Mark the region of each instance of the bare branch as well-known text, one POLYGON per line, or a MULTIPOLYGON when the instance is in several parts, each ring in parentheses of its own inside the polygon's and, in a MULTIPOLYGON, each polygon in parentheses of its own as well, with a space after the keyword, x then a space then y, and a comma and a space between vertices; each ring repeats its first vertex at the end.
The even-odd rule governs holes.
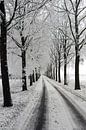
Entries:
POLYGON ((68 7, 67 9, 66 1, 64 0, 64 3, 66 10, 69 21, 70 28, 72 35, 74 39, 75 42, 76 40, 72 27, 72 22, 70 16, 68 12, 68 7))
POLYGON ((12 17, 11 18, 9 21, 9 23, 8 21, 6 26, 8 27, 11 23, 15 15, 16 10, 17 6, 17 0, 15 0, 15 5, 12 17))
POLYGON ((75 12, 75 10, 74 5, 72 0, 70 0, 70 2, 72 6, 73 11, 75 12))
MULTIPOLYGON (((21 58, 22 58, 22 56, 12 51, 11 53, 21 58)), ((9 52, 9 54, 10 54, 10 53, 9 52)))
POLYGON ((80 37, 85 31, 86 30, 86 26, 79 34, 78 36, 80 37))
POLYGON ((22 46, 13 36, 9 35, 8 35, 16 44, 19 48, 22 48, 22 46))
POLYGON ((82 13, 86 8, 86 6, 84 7, 78 12, 77 16, 79 16, 81 12, 82 13))

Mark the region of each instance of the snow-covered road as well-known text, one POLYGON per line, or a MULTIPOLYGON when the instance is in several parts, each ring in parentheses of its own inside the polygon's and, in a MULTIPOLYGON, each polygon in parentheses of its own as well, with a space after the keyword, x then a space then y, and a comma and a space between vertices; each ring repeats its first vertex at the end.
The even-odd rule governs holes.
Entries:
MULTIPOLYGON (((48 81, 46 77, 43 76, 41 81, 42 83, 42 88, 40 89, 35 89, 39 91, 37 92, 41 94, 38 94, 39 98, 37 98, 34 109, 31 115, 31 118, 30 115, 28 120, 27 118, 25 124, 27 124, 23 127, 22 125, 22 129, 25 130, 85 130, 86 128, 86 121, 82 116, 77 110, 71 102, 66 98, 64 96, 61 92, 60 90, 59 92, 58 86, 56 89, 54 85, 52 85, 54 84, 48 81)), ((38 85, 39 87, 41 86, 39 85, 38 85)))
POLYGON ((75 108, 61 93, 58 89, 54 88, 54 85, 50 84, 50 82, 45 79, 44 78, 46 89, 47 87, 48 95, 48 105, 49 121, 48 130, 75 130, 73 129, 78 130, 85 130, 86 128, 86 122, 80 114, 75 108))

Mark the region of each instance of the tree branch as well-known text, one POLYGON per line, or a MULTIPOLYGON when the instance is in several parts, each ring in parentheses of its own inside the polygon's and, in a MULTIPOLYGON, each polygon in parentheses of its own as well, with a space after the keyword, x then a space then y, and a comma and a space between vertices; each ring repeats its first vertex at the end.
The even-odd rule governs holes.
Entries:
POLYGON ((17 6, 17 0, 15 0, 15 5, 12 17, 11 18, 9 21, 9 23, 8 21, 6 26, 8 27, 11 23, 15 15, 16 10, 17 6))

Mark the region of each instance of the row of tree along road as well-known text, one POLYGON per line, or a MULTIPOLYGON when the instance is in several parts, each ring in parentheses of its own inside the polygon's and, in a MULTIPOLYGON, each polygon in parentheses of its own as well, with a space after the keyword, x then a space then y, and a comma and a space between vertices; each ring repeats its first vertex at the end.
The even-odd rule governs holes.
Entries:
POLYGON ((7 55, 7 43, 8 37, 6 36, 9 36, 21 50, 21 54, 20 56, 22 59, 22 91, 27 90, 26 81, 26 52, 29 45, 33 38, 34 33, 37 33, 35 32, 34 31, 33 35, 28 34, 28 32, 24 35, 23 33, 25 29, 25 16, 29 19, 28 22, 28 24, 30 20, 30 25, 32 24, 35 17, 35 13, 36 15, 48 1, 49 3, 49 0, 41 0, 39 3, 38 1, 18 0, 13 1, 11 0, 8 2, 4 0, 0 0, 0 50, 1 68, 2 85, 3 89, 3 106, 6 107, 4 106, 8 107, 13 105, 11 97, 10 88, 8 72, 7 55), (18 30, 20 35, 21 40, 20 43, 17 41, 16 37, 15 37, 12 35, 13 29, 18 30))
MULTIPOLYGON (((75 89, 80 89, 79 69, 81 52, 85 47, 86 41, 86 4, 85 0, 39 0, 41 1, 35 0, 14 0, 16 1, 10 0, 8 2, 5 0, 0 0, 0 50, 1 70, 2 79, 3 95, 3 105, 8 107, 13 105, 12 102, 11 96, 10 89, 7 59, 7 44, 8 38, 12 40, 20 50, 21 51, 21 55, 18 54, 19 58, 20 56, 22 60, 22 91, 27 90, 26 81, 26 54, 28 49, 32 42, 32 41, 39 42, 36 40, 40 39, 40 34, 42 33, 39 33, 44 23, 47 23, 44 25, 48 25, 47 28, 46 33, 49 29, 49 33, 51 34, 52 45, 49 46, 51 46, 50 53, 51 62, 52 62, 47 69, 47 75, 48 73, 56 71, 54 77, 58 78, 58 81, 61 82, 60 73, 61 65, 64 64, 64 84, 67 84, 67 65, 74 56, 75 60, 75 63, 74 61, 75 67, 75 89), (46 15, 43 15, 43 11, 44 13, 46 15), (43 19, 42 23, 40 21, 43 19), (16 35, 15 34, 14 36, 15 32, 17 32, 16 35), (52 71, 52 67, 56 69, 53 69, 52 71), (58 75, 57 77, 57 73, 58 71, 58 75)), ((30 79, 32 79, 31 76, 30 74, 30 79)))
POLYGON ((52 44, 53 43, 51 47, 50 52, 51 63, 48 65, 46 74, 51 77, 55 78, 57 82, 57 76, 58 78, 58 82, 61 82, 61 74, 60 76, 61 70, 61 65, 65 66, 64 67, 64 85, 67 85, 67 66, 70 61, 74 58, 75 60, 76 61, 72 64, 75 64, 75 90, 78 89, 80 89, 80 81, 79 77, 80 77, 79 71, 79 67, 81 59, 81 51, 85 57, 85 52, 82 50, 85 49, 86 41, 86 6, 86 2, 83 0, 62 0, 57 2, 55 3, 56 4, 52 3, 53 5, 51 6, 53 10, 54 8, 53 15, 55 12, 55 18, 52 19, 52 13, 51 16, 52 28, 50 28, 52 40, 52 44), (56 19, 56 22, 54 22, 54 19, 56 19), (57 16, 57 20, 56 18, 57 16), (58 73, 58 77, 57 75, 58 73))

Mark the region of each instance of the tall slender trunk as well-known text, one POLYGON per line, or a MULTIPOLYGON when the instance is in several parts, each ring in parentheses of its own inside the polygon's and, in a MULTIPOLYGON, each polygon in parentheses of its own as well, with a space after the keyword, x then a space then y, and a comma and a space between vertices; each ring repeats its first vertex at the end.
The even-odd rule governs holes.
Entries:
POLYGON ((50 65, 51 73, 51 79, 52 77, 52 64, 50 65))
POLYGON ((56 61, 56 82, 57 80, 57 59, 56 61))
POLYGON ((36 71, 36 82, 38 79, 38 73, 36 71))
POLYGON ((26 75, 26 51, 22 51, 22 88, 23 92, 25 90, 27 90, 26 75))
POLYGON ((60 72, 61 68, 60 57, 60 53, 58 53, 58 58, 59 56, 58 61, 58 82, 61 83, 61 70, 60 72))
POLYGON ((34 83, 35 81, 34 70, 33 71, 32 77, 33 81, 34 83))
POLYGON ((77 48, 76 50, 75 63, 75 90, 78 89, 80 89, 80 85, 79 74, 79 65, 80 55, 78 53, 77 48))
MULTIPOLYGON (((76 5, 75 19, 75 31, 76 35, 75 44, 75 90, 78 89, 80 89, 80 85, 79 76, 79 62, 80 58, 79 49, 79 33, 78 20, 78 14, 77 16, 78 12, 78 9, 76 5)), ((77 6, 77 2, 76 0, 76 4, 77 6)))
POLYGON ((64 51, 64 85, 67 85, 67 62, 66 49, 66 41, 65 39, 64 51))
POLYGON ((55 81, 55 67, 53 67, 53 78, 55 81))
MULTIPOLYGON (((65 62, 64 67, 64 85, 67 85, 67 64, 65 62)), ((66 60, 66 59, 65 58, 65 60, 66 60)))
POLYGON ((0 11, 2 11, 4 15, 2 19, 1 28, 1 41, 0 46, 1 50, 0 48, 1 58, 1 71, 2 79, 3 93, 3 98, 4 102, 3 105, 7 107, 14 105, 12 103, 12 102, 10 90, 9 79, 8 69, 7 58, 7 34, 6 21, 6 17, 4 3, 5 2, 1 1, 2 5, 2 10, 0 11))
POLYGON ((33 82, 32 75, 30 73, 30 86, 32 86, 33 82))
MULTIPOLYGON (((26 75, 26 50, 22 50, 22 89, 23 91, 27 90, 26 75)), ((24 42, 24 38, 23 35, 21 41, 22 41, 22 45, 23 47, 25 43, 24 42)))

